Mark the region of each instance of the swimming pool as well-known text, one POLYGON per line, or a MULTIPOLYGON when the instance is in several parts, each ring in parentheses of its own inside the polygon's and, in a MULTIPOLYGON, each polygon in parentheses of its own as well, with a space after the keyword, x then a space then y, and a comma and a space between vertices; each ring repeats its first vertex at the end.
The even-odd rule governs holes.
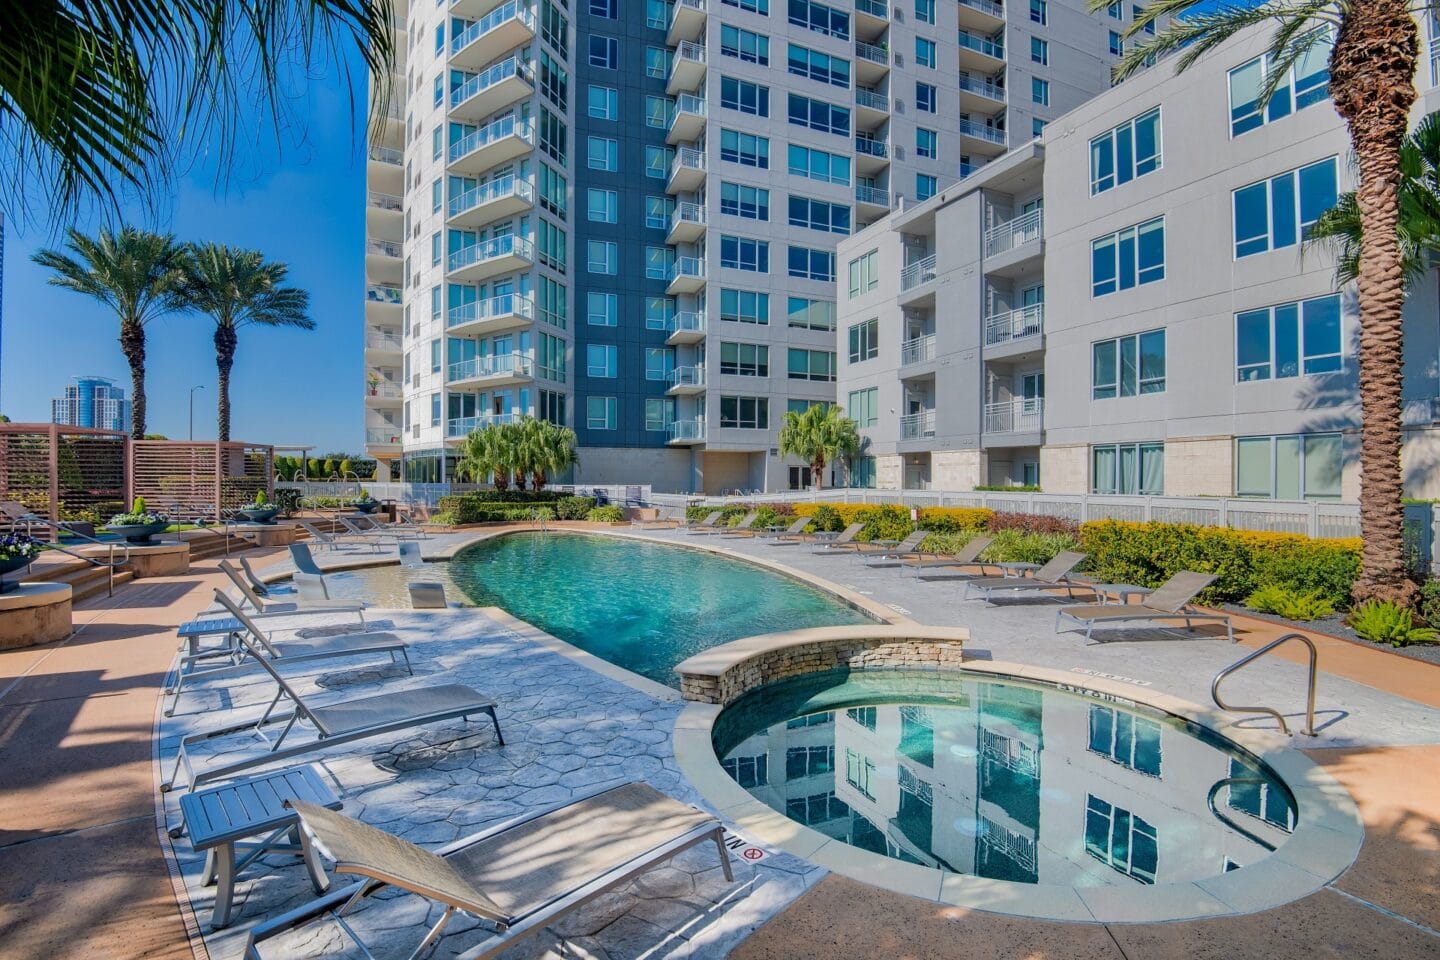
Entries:
POLYGON ((851 847, 952 873, 1037 886, 1140 888, 1205 880, 1256 863, 1284 844, 1297 825, 1296 801, 1282 782, 1247 753, 1197 726, 1115 697, 1089 696, 1007 678, 880 672, 814 675, 776 683, 751 693, 723 712, 712 729, 715 748, 724 770, 754 798, 796 822, 851 847))
POLYGON ((742 637, 805 627, 870 623, 875 621, 825 592, 752 564, 693 549, 622 538, 590 535, 517 533, 487 540, 461 551, 453 560, 412 570, 391 566, 358 570, 335 577, 333 594, 370 599, 378 605, 409 606, 405 585, 409 579, 443 579, 449 591, 477 605, 497 606, 575 646, 644 677, 678 688, 673 666, 693 654, 742 637))

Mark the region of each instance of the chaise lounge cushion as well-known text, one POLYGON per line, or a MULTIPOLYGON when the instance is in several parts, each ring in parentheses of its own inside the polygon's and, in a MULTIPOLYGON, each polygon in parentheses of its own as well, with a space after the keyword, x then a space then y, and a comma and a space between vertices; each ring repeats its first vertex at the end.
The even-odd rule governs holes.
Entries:
POLYGON ((496 707, 495 701, 470 687, 458 684, 448 684, 392 692, 346 701, 329 706, 309 707, 307 712, 325 737, 341 735, 349 731, 401 721, 409 717, 459 711, 471 705, 476 713, 496 707))

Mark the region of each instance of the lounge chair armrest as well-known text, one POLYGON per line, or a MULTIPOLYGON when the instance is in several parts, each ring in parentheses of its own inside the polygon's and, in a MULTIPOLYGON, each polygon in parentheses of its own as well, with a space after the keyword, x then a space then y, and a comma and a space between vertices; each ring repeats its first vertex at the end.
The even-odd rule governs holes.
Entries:
POLYGON ((257 947, 260 943, 303 925, 321 915, 335 911, 364 887, 375 882, 365 879, 331 891, 290 911, 270 919, 254 927, 249 934, 243 956, 245 960, 263 960, 257 947))

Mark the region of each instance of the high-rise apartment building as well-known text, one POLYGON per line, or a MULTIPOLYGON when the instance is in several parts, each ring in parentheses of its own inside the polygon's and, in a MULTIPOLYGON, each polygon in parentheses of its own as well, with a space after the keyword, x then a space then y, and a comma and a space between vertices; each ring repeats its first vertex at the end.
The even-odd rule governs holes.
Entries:
POLYGON ((52 399, 52 423, 123 432, 129 432, 130 404, 126 399, 124 390, 116 386, 113 380, 97 377, 77 377, 74 383, 64 388, 64 396, 52 399))
POLYGON ((579 479, 596 482, 644 480, 660 490, 774 489, 801 475, 777 455, 777 434, 785 411, 835 401, 836 246, 843 238, 1034 138, 1048 121, 1106 89, 1127 4, 1092 17, 1081 0, 916 0, 843 2, 748 0, 455 0, 441 5, 413 4, 398 27, 405 53, 394 82, 393 112, 371 144, 367 219, 366 404, 368 451, 382 460, 401 461, 405 480, 449 480, 456 446, 471 429, 529 414, 574 427, 581 445, 579 479))

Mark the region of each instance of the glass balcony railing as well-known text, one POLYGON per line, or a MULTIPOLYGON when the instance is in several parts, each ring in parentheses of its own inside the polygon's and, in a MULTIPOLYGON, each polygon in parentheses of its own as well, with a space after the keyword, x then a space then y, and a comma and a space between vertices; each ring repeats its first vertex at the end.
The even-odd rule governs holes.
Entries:
POLYGON ((667 282, 672 282, 679 278, 690 278, 703 279, 705 275, 705 263, 703 259, 692 257, 682 257, 677 259, 670 269, 667 275, 667 282))
POLYGON ((398 242, 371 238, 366 240, 366 253, 391 258, 399 258, 403 256, 402 245, 398 242))
POLYGON ((515 196, 527 202, 533 203, 534 188, 528 181, 512 176, 505 176, 479 185, 451 198, 448 204, 448 212, 450 216, 455 216, 466 211, 509 196, 515 196))
POLYGON ((1003 60, 1005 55, 1003 39, 979 37, 961 30, 958 35, 958 42, 960 46, 983 54, 990 57, 1003 60))
POLYGON ((889 207, 890 203, 889 191, 881 188, 861 185, 855 188, 855 197, 857 202, 872 205, 889 207))
POLYGON ((402 304, 402 289, 397 286, 392 286, 371 284, 366 287, 366 301, 398 306, 402 304))
POLYGON ((399 445, 401 441, 401 430, 397 427, 390 428, 369 428, 366 432, 366 443, 372 445, 399 445))
POLYGON ((518 20, 528 25, 533 32, 533 11, 530 5, 519 0, 510 0, 473 23, 454 36, 451 45, 451 53, 457 53, 474 41, 507 21, 518 20))
POLYGON ((855 141, 856 153, 884 159, 888 157, 888 146, 886 141, 867 137, 857 137, 855 141))
POLYGON ((472 97, 493 86, 515 77, 530 82, 530 71, 518 58, 511 57, 465 80, 462 84, 451 91, 450 100, 451 107, 457 107, 472 97))
POLYGON ((515 235, 505 235, 486 240, 451 253, 447 259, 447 268, 452 271, 485 261, 513 255, 533 260, 533 245, 528 239, 515 235))
POLYGON ((880 111, 889 112, 889 97, 880 91, 857 87, 855 91, 855 102, 859 106, 880 111))
POLYGON ((677 367, 673 370, 667 379, 671 388, 686 386, 697 387, 704 386, 705 380, 705 370, 704 366, 693 365, 677 367))
POLYGON ((515 316, 533 320, 534 312, 534 303, 531 297, 518 294, 507 294, 500 296, 464 304, 450 309, 447 314, 447 327, 502 317, 515 316))
POLYGON ((449 364, 447 374, 448 380, 452 382, 493 377, 512 376, 533 377, 533 358, 525 353, 513 353, 480 357, 449 364))
POLYGON ((370 190, 367 195, 367 204, 371 207, 390 212, 403 212, 403 199, 398 196, 370 190))
POLYGON ((374 145, 369 148, 368 155, 370 159, 387 164, 399 165, 403 164, 403 152, 397 148, 374 145))
POLYGON ((705 319, 703 313, 691 311, 685 311, 675 314, 667 323, 665 329, 668 334, 674 334, 678 332, 690 332, 699 333, 705 331, 705 319))
POLYGON ((668 426, 668 441, 703 441, 706 435, 705 428, 705 421, 702 417, 697 419, 674 421, 668 426))
POLYGON ((511 136, 518 137, 530 145, 534 146, 534 128, 530 119, 521 119, 511 115, 485 125, 458 140, 450 146, 448 155, 451 162, 456 161, 478 149, 511 136))

